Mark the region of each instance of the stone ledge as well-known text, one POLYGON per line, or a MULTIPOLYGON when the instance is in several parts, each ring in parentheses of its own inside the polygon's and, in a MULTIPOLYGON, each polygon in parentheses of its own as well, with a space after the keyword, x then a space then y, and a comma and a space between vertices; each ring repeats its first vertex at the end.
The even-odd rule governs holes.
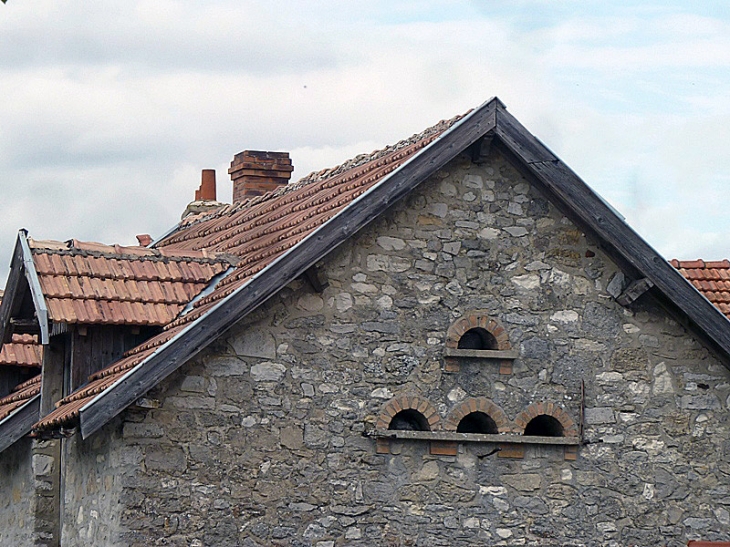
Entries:
POLYGON ((464 349, 450 348, 446 347, 444 350, 444 357, 458 357, 484 359, 517 359, 519 356, 519 352, 515 350, 484 350, 464 349))
POLYGON ((460 372, 460 359, 475 359, 489 361, 496 361, 499 366, 499 373, 505 375, 510 375, 512 372, 512 362, 519 357, 519 351, 510 349, 502 350, 484 350, 464 349, 444 347, 444 372, 460 372))
POLYGON ((526 444, 557 445, 566 446, 578 446, 582 444, 582 440, 576 436, 565 437, 529 436, 509 434, 483 434, 437 431, 422 431, 388 430, 378 429, 369 434, 377 438, 387 439, 433 441, 470 442, 493 443, 526 444))

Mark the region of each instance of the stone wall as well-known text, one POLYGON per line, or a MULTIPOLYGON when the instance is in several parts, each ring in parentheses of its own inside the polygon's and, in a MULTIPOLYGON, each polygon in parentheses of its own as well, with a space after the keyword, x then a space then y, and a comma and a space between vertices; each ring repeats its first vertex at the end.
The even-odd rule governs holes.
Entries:
POLYGON ((167 379, 149 398, 160 402, 160 408, 124 413, 122 436, 108 431, 66 463, 88 478, 117 472, 112 453, 128 462, 119 497, 126 506, 120 524, 130 545, 252 546, 257 545, 320 546, 584 545, 588 546, 685 545, 688 539, 730 539, 728 371, 647 294, 627 311, 609 296, 624 284, 613 262, 498 155, 484 167, 461 157, 318 265, 329 286, 319 295, 303 280, 292 283, 195 360, 167 379), (428 441, 391 441, 388 454, 376 454, 376 440, 368 436, 389 401, 404 394, 417 395, 435 408, 441 424, 468 397, 488 399, 505 413, 504 423, 515 424, 520 413, 537 402, 553 402, 578 424, 582 413, 581 381, 585 381, 585 441, 575 460, 566 459, 564 447, 525 445, 522 459, 501 457, 492 444, 463 443, 454 456, 431 455, 428 441), (474 310, 486 310, 508 333, 509 343, 520 352, 509 375, 494 363, 464 359, 455 372, 446 372, 443 355, 448 327, 474 310))
POLYGON ((21 439, 3 452, 0 458, 0 545, 32 545, 34 521, 31 510, 31 502, 34 496, 34 484, 31 463, 31 439, 21 439))
POLYGON ((121 439, 121 420, 115 420, 98 433, 84 441, 78 435, 63 440, 63 446, 65 466, 62 509, 63 513, 62 547, 81 547, 88 546, 121 547, 129 545, 128 533, 124 531, 130 528, 128 507, 134 507, 139 501, 135 482, 141 457, 138 449, 133 446, 126 446, 121 439))
POLYGON ((61 489, 61 439, 34 439, 32 443, 32 453, 31 457, 35 491, 32 497, 30 510, 34 520, 33 544, 42 547, 60 547, 61 523, 60 493, 61 489))

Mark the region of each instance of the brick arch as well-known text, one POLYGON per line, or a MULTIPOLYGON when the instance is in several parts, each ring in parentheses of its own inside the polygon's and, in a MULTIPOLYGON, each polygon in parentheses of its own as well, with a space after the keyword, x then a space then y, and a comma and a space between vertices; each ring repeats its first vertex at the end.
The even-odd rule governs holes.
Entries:
POLYGON ((393 417, 403 410, 407 410, 411 409, 420 412, 428 422, 431 432, 440 428, 440 417, 437 410, 431 402, 421 396, 409 394, 404 394, 393 398, 386 403, 378 417, 376 429, 388 429, 393 417))
POLYGON ((516 428, 515 433, 524 434, 525 429, 530 421, 538 416, 545 415, 555 418, 562 426, 565 437, 578 437, 578 428, 575 422, 562 407, 555 403, 549 402, 538 402, 530 405, 515 418, 514 423, 516 428))
POLYGON ((487 312, 482 310, 474 310, 467 313, 452 324, 447 331, 445 346, 449 348, 457 349, 459 341, 466 332, 474 328, 482 328, 489 332, 496 340, 498 350, 508 350, 512 349, 507 332, 497 320, 490 318, 487 312))
POLYGON ((468 398, 453 408, 444 422, 443 429, 449 431, 456 431, 459 423, 464 417, 473 412, 481 412, 488 415, 494 421, 497 426, 499 433, 509 433, 512 429, 512 424, 502 409, 490 400, 486 398, 481 397, 479 398, 468 398))

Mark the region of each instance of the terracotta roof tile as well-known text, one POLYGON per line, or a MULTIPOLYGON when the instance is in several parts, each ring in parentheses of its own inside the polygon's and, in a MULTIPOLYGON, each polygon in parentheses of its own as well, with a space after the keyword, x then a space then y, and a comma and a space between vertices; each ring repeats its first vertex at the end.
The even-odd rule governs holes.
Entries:
POLYGON ((19 385, 8 395, 0 400, 0 421, 9 416, 13 411, 22 406, 29 400, 40 393, 40 386, 41 376, 39 374, 30 380, 19 385))
POLYGON ((0 366, 14 366, 38 368, 41 364, 42 348, 36 336, 27 334, 22 335, 18 334, 14 334, 10 343, 5 343, 0 351, 0 366))
POLYGON ((712 303, 725 315, 730 319, 730 272, 730 261, 726 259, 719 261, 706 261, 702 260, 682 261, 674 259, 669 262, 712 303))
MULTIPOLYGON (((36 425, 34 429, 49 429, 74 423, 84 404, 119 380, 127 370, 140 363, 158 347, 170 340, 191 322, 201 317, 216 303, 247 283, 252 277, 340 212, 357 198, 400 167, 462 117, 457 117, 440 123, 413 137, 367 155, 361 155, 337 167, 313 173, 295 183, 287 185, 269 193, 185 218, 176 231, 156 244, 156 249, 136 248, 135 252, 147 252, 169 257, 198 252, 202 256, 212 256, 221 252, 237 257, 236 271, 219 282, 214 291, 196 302, 191 311, 177 319, 173 316, 168 319, 162 332, 132 350, 122 359, 90 377, 91 382, 60 402, 56 410, 36 425)), ((166 262, 172 282, 179 283, 210 274, 211 265, 202 260, 173 260, 166 262)), ((196 287, 175 285, 172 294, 169 286, 159 283, 138 288, 141 295, 147 289, 156 296, 149 301, 156 303, 159 290, 168 304, 168 310, 153 310, 169 317, 171 303, 183 298, 179 289, 184 289, 185 300, 201 291, 196 287)), ((140 260, 129 262, 135 267, 135 274, 124 273, 125 277, 134 278, 136 284, 152 278, 161 280, 164 268, 154 268, 150 262, 140 260)), ((118 296, 123 305, 143 306, 140 302, 124 298, 130 291, 118 296)), ((152 317, 151 309, 144 312, 139 308, 128 313, 152 317)), ((75 261, 79 277, 87 271, 75 261)), ((118 278, 122 275, 115 270, 113 277, 118 278)), ((128 266, 116 263, 111 268, 128 266)))
POLYGON ((51 321, 87 324, 101 323, 163 326, 172 321, 193 296, 199 293, 213 277, 231 267, 229 259, 213 255, 207 256, 195 250, 173 253, 162 253, 154 249, 113 246, 72 240, 67 243, 31 240, 30 244, 41 288, 46 298, 51 321))

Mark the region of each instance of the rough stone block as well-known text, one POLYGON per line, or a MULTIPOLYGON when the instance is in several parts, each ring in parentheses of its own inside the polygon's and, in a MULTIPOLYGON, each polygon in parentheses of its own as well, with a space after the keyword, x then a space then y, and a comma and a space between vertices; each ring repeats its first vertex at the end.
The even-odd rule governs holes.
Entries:
POLYGON ((280 434, 281 444, 286 447, 292 449, 300 449, 303 445, 303 433, 300 427, 289 426, 282 429, 280 434))
POLYGON ((584 415, 585 425, 611 424, 616 422, 615 413, 613 409, 609 407, 597 407, 593 408, 585 408, 584 415))
POLYGON ((32 459, 32 467, 34 475, 38 477, 42 477, 51 475, 54 465, 54 459, 52 456, 43 454, 33 454, 32 459))
POLYGON ((123 438, 161 438, 164 434, 164 430, 160 425, 153 423, 138 423, 126 422, 123 427, 123 438))
POLYGON ((250 373, 253 380, 259 382, 278 382, 283 378, 287 367, 280 363, 266 362, 252 366, 250 373))
POLYGON ((502 475, 502 482, 518 491, 525 492, 529 492, 539 490, 542 485, 542 479, 541 475, 533 473, 524 473, 526 474, 510 475, 502 475))
POLYGON ((186 469, 187 463, 183 449, 178 446, 170 445, 168 446, 150 446, 145 453, 145 464, 148 470, 165 471, 170 472, 172 471, 180 473, 186 469))

